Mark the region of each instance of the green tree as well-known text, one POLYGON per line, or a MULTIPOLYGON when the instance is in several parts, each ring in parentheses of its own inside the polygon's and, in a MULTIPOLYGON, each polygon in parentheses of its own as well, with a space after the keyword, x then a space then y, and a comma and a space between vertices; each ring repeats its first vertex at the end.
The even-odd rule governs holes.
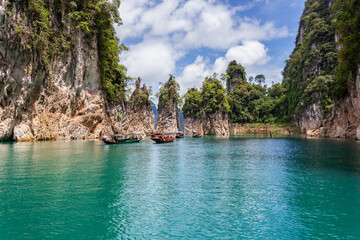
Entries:
POLYGON ((255 77, 255 82, 256 82, 260 85, 264 83, 265 83, 265 76, 262 74, 260 74, 255 77))
POLYGON ((200 118, 201 114, 201 109, 202 103, 201 94, 199 90, 195 88, 191 88, 191 90, 190 88, 184 96, 185 100, 185 101, 184 105, 182 109, 183 112, 185 117, 187 117, 200 118))
POLYGON ((230 111, 230 107, 228 103, 226 95, 226 91, 222 84, 221 85, 221 81, 213 77, 206 77, 206 78, 203 82, 201 89, 202 105, 203 110, 204 109, 205 113, 210 114, 220 111, 228 112, 230 111))

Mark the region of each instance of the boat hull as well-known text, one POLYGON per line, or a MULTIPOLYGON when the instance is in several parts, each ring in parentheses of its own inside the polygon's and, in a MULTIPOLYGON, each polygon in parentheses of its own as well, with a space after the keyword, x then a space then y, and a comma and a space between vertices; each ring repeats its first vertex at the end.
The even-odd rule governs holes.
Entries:
POLYGON ((131 140, 121 141, 115 142, 116 141, 101 140, 106 144, 110 145, 121 144, 132 143, 136 143, 142 141, 139 139, 135 140, 131 140))
POLYGON ((155 141, 155 143, 167 143, 175 141, 174 140, 174 138, 170 139, 164 139, 166 140, 162 139, 160 139, 156 138, 151 140, 155 141))

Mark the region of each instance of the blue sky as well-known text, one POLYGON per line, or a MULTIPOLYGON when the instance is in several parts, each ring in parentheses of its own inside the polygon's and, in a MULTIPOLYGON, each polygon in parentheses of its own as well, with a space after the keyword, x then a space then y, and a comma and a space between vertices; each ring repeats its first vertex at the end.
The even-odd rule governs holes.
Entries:
POLYGON ((132 77, 141 77, 147 85, 153 86, 156 91, 159 82, 165 82, 172 73, 180 84, 182 94, 190 87, 200 87, 204 78, 215 72, 220 74, 225 72, 228 62, 235 59, 244 66, 248 76, 253 76, 257 74, 265 74, 267 84, 282 81, 281 72, 293 48, 298 28, 298 23, 304 7, 305 0, 163 0, 121 0, 120 13, 124 24, 116 27, 117 33, 123 43, 129 47, 129 51, 123 53, 120 57, 121 61, 128 69, 128 74, 132 77))

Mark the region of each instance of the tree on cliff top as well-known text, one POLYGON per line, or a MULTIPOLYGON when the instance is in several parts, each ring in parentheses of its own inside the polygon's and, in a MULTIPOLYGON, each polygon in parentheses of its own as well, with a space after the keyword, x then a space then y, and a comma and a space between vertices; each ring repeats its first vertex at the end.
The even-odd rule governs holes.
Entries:
POLYGON ((262 74, 260 74, 255 77, 255 81, 260 85, 264 83, 265 83, 265 76, 262 74))
POLYGON ((179 84, 175 81, 175 77, 174 76, 170 74, 170 76, 169 80, 165 83, 163 85, 160 89, 160 90, 157 94, 159 101, 158 109, 172 106, 176 105, 176 109, 181 100, 181 98, 179 92, 180 88, 179 84))
POLYGON ((213 77, 206 77, 201 88, 202 106, 203 110, 204 108, 205 113, 210 114, 215 113, 218 111, 228 112, 230 111, 230 107, 226 96, 226 91, 222 84, 220 80, 216 79, 214 75, 213 77))
POLYGON ((184 116, 187 117, 200 118, 201 114, 201 102, 202 104, 201 94, 199 90, 195 88, 191 88, 191 90, 190 88, 184 96, 185 100, 185 101, 184 105, 182 109, 184 116))
POLYGON ((243 83, 246 82, 246 75, 244 67, 240 64, 236 64, 238 63, 234 60, 229 63, 229 64, 226 71, 226 83, 228 92, 230 92, 232 91, 234 86, 239 83, 243 83))

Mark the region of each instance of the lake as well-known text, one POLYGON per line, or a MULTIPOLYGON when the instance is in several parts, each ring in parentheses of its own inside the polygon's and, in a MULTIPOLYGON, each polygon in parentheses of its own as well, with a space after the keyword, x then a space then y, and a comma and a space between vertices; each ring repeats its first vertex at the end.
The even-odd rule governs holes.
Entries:
POLYGON ((0 143, 0 239, 210 239, 360 239, 360 142, 347 140, 309 139, 300 137, 256 138, 244 136, 227 138, 207 137, 200 139, 186 138, 172 143, 156 144, 149 140, 127 145, 106 146, 98 141, 43 142, 37 143, 0 143))

